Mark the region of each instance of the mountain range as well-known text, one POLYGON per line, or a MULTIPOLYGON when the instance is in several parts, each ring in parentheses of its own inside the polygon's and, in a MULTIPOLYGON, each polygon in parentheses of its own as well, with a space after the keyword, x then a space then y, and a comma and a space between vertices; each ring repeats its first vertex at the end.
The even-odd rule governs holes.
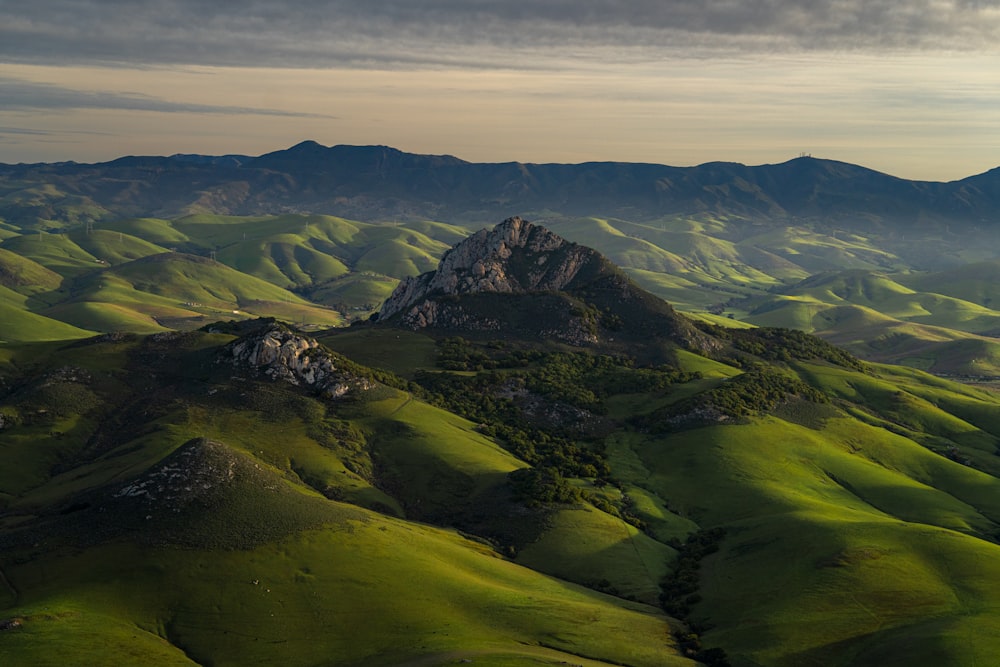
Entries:
POLYGON ((773 221, 812 221, 833 219, 859 228, 901 222, 916 230, 938 225, 990 225, 1000 210, 1000 169, 949 183, 909 181, 847 163, 801 156, 782 164, 755 166, 718 162, 689 167, 607 162, 577 164, 471 163, 452 156, 415 155, 384 146, 324 146, 310 140, 289 148, 256 157, 220 156, 125 157, 99 165, 70 163, 0 165, 0 218, 25 230, 130 217, 175 217, 195 213, 242 215, 314 213, 342 216, 364 221, 429 219, 485 225, 513 214, 552 212, 569 216, 615 217, 637 221, 673 216, 711 215, 773 221))

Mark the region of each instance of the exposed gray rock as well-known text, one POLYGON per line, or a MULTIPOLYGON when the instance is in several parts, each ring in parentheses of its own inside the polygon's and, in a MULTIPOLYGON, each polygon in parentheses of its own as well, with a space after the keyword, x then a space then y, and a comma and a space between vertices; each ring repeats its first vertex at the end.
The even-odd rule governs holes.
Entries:
POLYGON ((224 348, 224 358, 237 366, 249 367, 274 380, 279 380, 298 386, 305 386, 328 398, 339 398, 353 391, 365 391, 374 387, 374 383, 369 379, 344 370, 337 359, 323 348, 314 339, 294 333, 276 323, 259 331, 234 341, 224 348))
POLYGON ((437 319, 428 297, 490 292, 499 293, 518 293, 563 290, 571 283, 583 266, 599 257, 594 250, 569 242, 548 230, 513 216, 490 230, 483 229, 461 242, 444 255, 437 270, 406 279, 397 287, 380 309, 379 320, 404 312, 404 323, 414 328, 432 325, 437 319))
POLYGON ((219 489, 232 483, 236 473, 236 459, 229 455, 224 445, 206 439, 197 439, 188 442, 159 464, 114 492, 113 497, 117 499, 125 498, 143 502, 147 508, 158 507, 176 512, 194 501, 219 492, 219 489))

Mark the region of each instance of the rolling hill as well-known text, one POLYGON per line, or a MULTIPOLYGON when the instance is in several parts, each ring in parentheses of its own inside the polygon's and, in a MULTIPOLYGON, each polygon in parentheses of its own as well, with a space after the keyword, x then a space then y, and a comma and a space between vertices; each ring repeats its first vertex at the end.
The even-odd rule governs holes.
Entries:
MULTIPOLYGON (((317 340, 273 320, 220 321, 188 332, 113 333, 72 341, 5 343, 0 378, 0 556, 0 654, 6 664, 53 664, 69 657, 92 664, 244 664, 445 665, 468 660, 478 664, 693 665, 964 665, 988 662, 997 651, 1000 501, 1000 398, 995 394, 897 366, 868 364, 808 334, 781 328, 730 328, 686 319, 593 251, 518 218, 471 236, 448 251, 434 271, 402 281, 375 320, 325 331, 317 340)), ((872 301, 910 299, 918 292, 877 275, 854 273, 853 281, 806 281, 798 290, 826 298, 860 286, 872 301)), ((227 284, 210 259, 163 253, 100 269, 124 282, 144 273, 141 263, 163 263, 172 271, 209 271, 197 280, 227 284)))

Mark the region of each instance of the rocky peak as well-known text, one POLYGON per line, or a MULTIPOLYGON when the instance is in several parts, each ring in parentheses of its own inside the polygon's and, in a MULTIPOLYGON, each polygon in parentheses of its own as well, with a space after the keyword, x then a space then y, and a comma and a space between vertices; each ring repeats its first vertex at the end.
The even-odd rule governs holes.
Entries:
POLYGON ((506 220, 491 230, 483 229, 458 244, 444 255, 437 270, 406 279, 396 288, 379 312, 379 319, 385 319, 418 306, 430 297, 490 292, 497 293, 521 293, 563 290, 569 286, 582 268, 592 261, 600 261, 600 255, 594 250, 569 242, 548 230, 517 217, 506 220))
POLYGON ((375 386, 372 381, 346 369, 343 361, 320 346, 316 340, 294 332, 276 323, 271 323, 232 342, 224 348, 222 359, 238 366, 252 369, 272 379, 287 382, 294 385, 310 387, 327 398, 339 398, 353 391, 365 391, 375 386))

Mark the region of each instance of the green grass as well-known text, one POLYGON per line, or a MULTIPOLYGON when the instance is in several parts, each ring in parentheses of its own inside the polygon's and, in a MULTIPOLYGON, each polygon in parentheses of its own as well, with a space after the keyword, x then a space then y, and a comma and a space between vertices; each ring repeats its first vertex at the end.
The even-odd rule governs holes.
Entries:
POLYGON ((507 473, 527 465, 477 432, 474 424, 445 411, 413 399, 409 395, 399 392, 365 407, 365 417, 357 422, 369 432, 373 454, 388 483, 401 491, 397 496, 408 512, 418 517, 453 514, 462 509, 486 502, 505 485, 507 473))
POLYGON ((53 318, 30 312, 27 307, 27 298, 0 285, 0 343, 74 339, 92 335, 92 331, 69 324, 53 318))
POLYGON ((62 277, 57 273, 28 258, 4 248, 0 246, 0 285, 18 292, 31 295, 58 289, 62 282, 62 277))
POLYGON ((97 258, 79 246, 65 234, 52 234, 42 232, 38 233, 10 238, 2 243, 2 248, 31 260, 56 273, 65 277, 84 275, 100 269, 102 265, 97 258))
MULTIPOLYGON (((124 331, 138 333, 153 333, 168 330, 151 315, 141 312, 127 306, 105 301, 79 301, 55 306, 46 310, 46 314, 61 321, 96 331, 124 331)), ((179 309, 157 309, 164 317, 185 318, 198 318, 198 313, 179 309)), ((144 309, 148 309, 148 305, 144 305, 144 309)))
POLYGON ((437 354, 434 340, 423 334, 409 331, 367 327, 355 327, 347 329, 332 331, 317 338, 324 344, 358 362, 371 367, 384 369, 406 378, 412 378, 417 370, 434 368, 437 354))
POLYGON ((676 356, 680 369, 687 372, 700 372, 705 379, 717 378, 727 378, 739 375, 742 371, 738 369, 685 350, 676 350, 676 356))
POLYGON ((98 227, 99 229, 122 233, 145 240, 168 250, 185 244, 190 241, 189 237, 177 229, 167 220, 152 218, 135 218, 101 223, 98 227))
POLYGON ((110 269, 105 273, 125 281, 135 290, 180 301, 197 302, 214 307, 223 308, 238 307, 245 301, 269 301, 305 304, 303 299, 266 281, 243 274, 221 263, 207 258, 177 253, 167 253, 142 259, 110 269))
POLYGON ((167 252, 166 248, 133 235, 102 229, 95 229, 89 232, 77 229, 67 233, 66 236, 82 249, 99 260, 109 265, 118 265, 137 259, 167 252))
POLYGON ((366 317, 372 312, 376 312, 384 301, 388 298, 399 281, 394 278, 368 272, 352 273, 306 289, 301 292, 312 301, 330 306, 340 307, 348 309, 351 315, 360 318, 366 317))
POLYGON ((655 605, 660 592, 659 582, 667 573, 676 554, 674 550, 619 519, 587 505, 578 505, 559 510, 549 517, 546 530, 538 540, 522 549, 517 555, 516 562, 536 570, 603 590, 625 598, 636 599, 655 605))
MULTIPOLYGON (((198 334, 175 343, 133 340, 83 345, 0 346, 3 415, 29 419, 0 430, 0 539, 19 526, 49 532, 1 551, 0 568, 19 594, 0 586, 0 618, 23 617, 24 628, 0 634, 0 659, 39 665, 69 655, 91 664, 132 664, 138 651, 161 664, 451 664, 466 658, 480 664, 678 664, 664 616, 623 596, 653 603, 676 554, 671 547, 699 529, 725 528, 719 551, 704 558, 691 620, 702 626, 705 645, 725 647, 734 665, 987 665, 1000 648, 992 630, 1000 621, 1000 546, 1000 398, 910 369, 871 364, 864 373, 816 362, 789 361, 780 368, 826 393, 831 403, 791 400, 771 414, 651 433, 639 418, 717 387, 743 371, 681 349, 664 355, 703 377, 659 392, 623 393, 603 400, 609 433, 601 442, 614 483, 567 480, 603 508, 628 506, 646 532, 586 503, 529 507, 517 503, 506 475, 527 465, 481 433, 477 425, 388 387, 342 402, 323 402, 280 384, 230 376, 242 371, 212 363, 214 348, 230 338, 198 334), (235 471, 232 484, 179 511, 109 499, 131 482, 149 476, 196 437, 217 441, 214 464, 235 471), (84 406, 99 398, 97 411, 35 416, 20 392, 65 365, 88 368, 101 378, 92 386, 48 388, 46 395, 84 406)), ((261 313, 321 326, 341 325, 345 317, 308 299, 348 309, 375 307, 399 277, 423 270, 466 230, 427 221, 409 226, 364 224, 323 216, 236 218, 202 215, 175 221, 125 220, 91 232, 10 237, 0 254, 11 275, 35 276, 0 292, 2 332, 50 332, 40 316, 58 317, 90 330, 159 331, 261 313), (143 252, 173 247, 202 255, 143 252)), ((865 236, 773 228, 736 231, 723 220, 595 220, 559 223, 632 263, 638 276, 700 311, 713 303, 756 322, 799 326, 878 358, 904 360, 938 372, 1000 370, 1000 346, 988 337, 957 330, 992 327, 987 267, 937 277, 946 290, 895 272, 905 261, 865 236)), ((410 378, 436 361, 434 341, 423 334, 359 326, 324 333, 321 341, 359 362, 410 378)), ((511 301, 502 309, 514 327, 531 310, 511 301)))
MULTIPOLYGON (((611 218, 554 218, 544 222, 568 238, 594 247, 621 265, 645 287, 682 309, 699 314, 721 306, 727 316, 719 322, 736 326, 739 319, 757 325, 792 327, 814 332, 868 359, 907 364, 945 374, 1000 375, 1000 349, 989 336, 1000 329, 1000 311, 993 310, 996 261, 984 261, 933 273, 913 271, 914 266, 952 264, 985 257, 984 252, 959 250, 954 239, 941 239, 936 257, 927 251, 934 243, 926 240, 903 242, 891 236, 794 226, 763 226, 703 216, 638 222, 611 218)), ((57 293, 54 275, 85 277, 169 249, 205 256, 215 253, 218 262, 280 288, 293 289, 298 297, 341 313, 274 307, 253 309, 230 303, 234 290, 214 295, 212 309, 275 316, 316 327, 333 326, 369 316, 387 298, 398 279, 433 269, 443 252, 470 233, 466 228, 430 221, 389 224, 364 223, 331 216, 296 214, 244 217, 197 214, 171 221, 145 218, 101 222, 88 233, 80 227, 63 233, 24 234, 8 238, 0 246, 54 274, 38 275, 17 290, 40 297, 30 310, 47 315, 41 308, 71 301, 101 302, 105 299, 71 292, 67 284, 57 293)), ((132 305, 136 299, 108 298, 108 302, 139 314, 107 310, 101 317, 75 316, 67 322, 77 327, 104 321, 134 331, 154 331, 156 326, 187 329, 223 313, 156 312, 132 305)), ((204 280, 206 276, 187 275, 163 280, 159 296, 175 297, 175 302, 204 303, 210 296, 179 283, 204 280)), ((286 297, 255 295, 248 299, 277 304, 290 301, 286 297)))
POLYGON ((12 569, 9 575, 31 594, 16 611, 25 621, 24 630, 0 636, 0 649, 13 656, 36 658, 46 665, 57 647, 64 657, 86 644, 101 646, 102 652, 82 651, 98 664, 120 664, 144 644, 160 648, 157 653, 185 665, 164 638, 201 664, 282 664, 397 665, 420 659, 440 665, 464 657, 558 657, 576 662, 574 656, 633 665, 692 664, 670 656, 665 619, 648 607, 621 603, 513 565, 450 533, 371 515, 361 521, 343 522, 248 551, 210 552, 158 548, 142 552, 126 545, 101 547, 83 555, 49 558, 46 563, 12 569), (53 640, 44 655, 32 650, 42 636, 53 640), (636 638, 624 646, 618 639, 624 632, 636 638))
POLYGON ((1000 263, 995 259, 988 261, 970 263, 949 270, 927 273, 914 273, 901 278, 902 282, 914 289, 952 297, 987 307, 1000 304, 1000 291, 997 287, 997 282, 1000 278, 1000 263))
MULTIPOLYGON (((405 241, 393 239, 382 244, 374 245, 357 259, 355 263, 355 270, 362 271, 367 271, 399 278, 417 275, 432 270, 437 267, 439 257, 431 254, 421 248, 412 246, 405 241)), ((443 245, 434 249, 441 253, 446 249, 443 245)))
MULTIPOLYGON (((978 566, 957 565, 952 561, 994 559, 998 546, 962 533, 995 530, 996 479, 937 456, 905 438, 847 419, 831 420, 819 431, 771 419, 745 425, 703 428, 648 442, 634 441, 629 445, 642 462, 640 482, 703 526, 723 525, 728 530, 721 553, 710 558, 696 615, 725 630, 709 632, 705 640, 725 646, 728 652, 767 664, 800 664, 809 655, 825 664, 853 664, 866 648, 880 643, 882 634, 945 616, 962 633, 983 622, 999 596, 982 586, 978 566)), ((955 649, 947 664, 958 664, 983 648, 955 649)), ((909 664, 938 664, 928 654, 909 664)), ((925 645, 934 645, 944 638, 924 638, 925 645)))
MULTIPOLYGON (((156 664, 281 662, 314 665, 320 659, 338 664, 443 664, 467 656, 485 664, 554 663, 571 659, 582 664, 690 664, 672 655, 667 620, 651 607, 624 602, 549 577, 505 560, 486 547, 447 531, 397 520, 324 499, 300 483, 297 474, 343 474, 344 468, 329 451, 314 446, 305 421, 278 417, 283 408, 275 404, 274 420, 245 409, 220 409, 232 401, 219 393, 207 393, 209 405, 184 409, 186 417, 168 416, 168 425, 145 444, 126 443, 99 468, 79 470, 30 495, 38 503, 58 488, 57 498, 79 485, 102 488, 112 538, 83 550, 51 547, 3 567, 19 595, 2 613, 23 619, 23 628, 0 636, 0 653, 14 660, 48 665, 52 655, 77 656, 95 664, 121 663, 143 649, 156 664), (197 432, 229 438, 236 449, 214 444, 207 464, 188 469, 235 470, 235 476, 212 478, 213 489, 175 514, 170 505, 159 507, 141 496, 110 499, 111 493, 144 478, 141 471, 169 451, 169 444, 197 432), (117 541, 115 531, 123 531, 144 547, 117 541), (636 633, 626 644, 620 640, 623 633, 636 633), (48 640, 45 654, 38 649, 40 639, 48 640), (207 515, 197 503, 210 502, 207 515)), ((390 458, 422 498, 453 502, 447 491, 453 479, 468 480, 483 494, 493 491, 495 476, 523 465, 482 437, 465 421, 392 391, 364 409, 379 452, 397 449, 390 458), (399 439, 399 428, 409 429, 410 438, 399 439)), ((102 514, 86 509, 69 516, 65 537, 102 514)), ((84 534, 102 536, 106 528, 84 534)))

